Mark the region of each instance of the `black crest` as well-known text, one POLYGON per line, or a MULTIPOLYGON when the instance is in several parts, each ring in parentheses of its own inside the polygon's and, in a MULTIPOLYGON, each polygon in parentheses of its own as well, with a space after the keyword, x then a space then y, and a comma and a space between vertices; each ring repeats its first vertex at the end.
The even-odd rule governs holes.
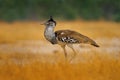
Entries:
POLYGON ((52 16, 50 16, 50 20, 49 18, 48 22, 54 22, 56 26, 56 21, 53 20, 52 16))

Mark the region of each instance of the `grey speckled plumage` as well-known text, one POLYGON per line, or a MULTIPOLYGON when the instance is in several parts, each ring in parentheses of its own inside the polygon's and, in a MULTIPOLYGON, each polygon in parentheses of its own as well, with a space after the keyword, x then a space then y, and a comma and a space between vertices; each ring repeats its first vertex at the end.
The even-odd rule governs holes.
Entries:
POLYGON ((70 30, 60 30, 55 32, 56 37, 58 40, 67 44, 72 44, 83 43, 87 43, 97 47, 99 47, 99 45, 97 45, 97 43, 91 39, 86 36, 83 35, 77 32, 70 30))

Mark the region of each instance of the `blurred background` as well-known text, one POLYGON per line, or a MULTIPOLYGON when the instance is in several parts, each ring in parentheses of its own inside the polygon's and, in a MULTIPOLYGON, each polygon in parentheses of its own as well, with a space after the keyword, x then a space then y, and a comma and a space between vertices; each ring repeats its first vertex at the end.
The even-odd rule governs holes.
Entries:
POLYGON ((114 21, 120 21, 120 0, 18 0, 0 0, 0 20, 7 21, 24 20, 39 20, 48 18, 51 15, 55 17, 55 18, 69 20, 81 19, 86 20, 97 20, 102 19, 114 21))
POLYGON ((0 80, 120 80, 120 0, 0 0, 0 80), (95 41, 101 47, 97 48, 86 44, 73 45, 78 55, 70 62, 69 61, 74 54, 70 48, 66 47, 68 55, 67 62, 62 49, 59 45, 53 45, 47 41, 44 37, 44 31, 45 27, 40 24, 48 20, 49 16, 53 16, 54 20, 56 20, 57 24, 54 31, 59 30, 68 29, 76 31, 84 35, 89 37, 95 41))

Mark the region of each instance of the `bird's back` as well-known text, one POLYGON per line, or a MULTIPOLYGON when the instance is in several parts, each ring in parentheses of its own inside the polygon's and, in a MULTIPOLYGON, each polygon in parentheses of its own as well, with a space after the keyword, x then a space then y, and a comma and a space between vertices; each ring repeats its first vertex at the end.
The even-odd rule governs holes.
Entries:
POLYGON ((99 47, 96 43, 96 42, 86 36, 83 35, 75 31, 69 30, 59 30, 55 32, 55 33, 57 40, 61 41, 62 42, 67 44, 68 43, 72 44, 79 43, 87 43, 97 47, 99 47))

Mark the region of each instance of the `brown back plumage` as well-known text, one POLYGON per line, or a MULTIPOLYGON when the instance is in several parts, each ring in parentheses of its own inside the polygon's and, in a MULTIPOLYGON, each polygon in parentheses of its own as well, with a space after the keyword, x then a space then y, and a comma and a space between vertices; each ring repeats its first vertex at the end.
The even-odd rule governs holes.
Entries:
POLYGON ((96 47, 99 47, 99 45, 97 45, 97 43, 91 39, 86 36, 83 35, 77 32, 70 30, 59 30, 55 32, 56 38, 60 41, 66 43, 72 43, 70 44, 79 43, 87 43, 92 45, 96 47))

